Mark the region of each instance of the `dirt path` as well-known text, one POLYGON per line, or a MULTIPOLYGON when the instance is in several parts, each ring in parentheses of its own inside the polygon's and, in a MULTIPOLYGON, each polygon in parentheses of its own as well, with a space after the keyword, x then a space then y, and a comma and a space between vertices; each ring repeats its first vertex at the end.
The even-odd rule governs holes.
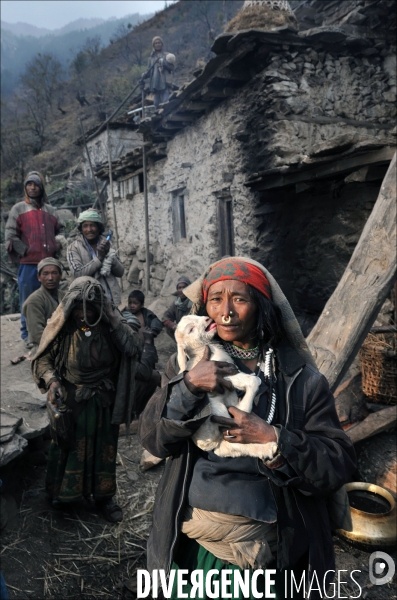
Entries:
MULTIPOLYGON (((55 511, 49 506, 44 489, 45 469, 45 453, 50 440, 45 440, 43 445, 34 441, 30 443, 28 452, 1 469, 0 477, 3 481, 2 491, 8 502, 9 521, 0 534, 1 548, 1 568, 12 599, 62 599, 73 598, 96 599, 136 598, 135 575, 137 568, 145 568, 145 546, 151 523, 151 515, 156 487, 163 470, 162 464, 144 473, 140 472, 139 465, 142 449, 135 434, 128 443, 125 438, 120 438, 117 466, 117 500, 125 512, 123 522, 117 526, 108 524, 100 514, 89 511, 87 506, 82 506, 70 513, 55 511)), ((341 598, 355 597, 379 600, 397 599, 396 590, 391 585, 375 586, 369 583, 368 566, 370 553, 354 548, 335 537, 337 569, 342 570, 340 587, 335 596, 341 598), (355 569, 362 571, 353 575, 362 588, 361 594, 348 574, 355 569)), ((9 322, 2 332, 8 355, 2 357, 2 370, 8 390, 26 380, 30 366, 24 362, 11 369, 8 360, 24 348, 18 340, 18 326, 9 322)), ((156 342, 162 368, 176 346, 163 331, 156 342)))

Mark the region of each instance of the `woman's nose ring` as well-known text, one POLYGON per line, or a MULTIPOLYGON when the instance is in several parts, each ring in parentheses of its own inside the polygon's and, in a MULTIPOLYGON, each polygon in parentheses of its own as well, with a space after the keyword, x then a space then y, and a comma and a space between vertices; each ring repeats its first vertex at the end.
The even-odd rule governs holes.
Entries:
POLYGON ((225 317, 226 316, 222 316, 222 320, 221 318, 223 324, 230 324, 231 320, 231 316, 233 315, 233 311, 229 311, 229 315, 225 317))

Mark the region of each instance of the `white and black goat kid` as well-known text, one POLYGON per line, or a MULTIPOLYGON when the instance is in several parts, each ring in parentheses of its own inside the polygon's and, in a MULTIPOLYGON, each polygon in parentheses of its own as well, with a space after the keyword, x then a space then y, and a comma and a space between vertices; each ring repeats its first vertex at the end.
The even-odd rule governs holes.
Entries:
MULTIPOLYGON (((178 348, 178 360, 180 372, 185 371, 189 359, 189 371, 202 359, 206 346, 209 346, 211 354, 210 360, 227 362, 234 364, 233 360, 220 343, 215 343, 213 339, 216 333, 216 324, 208 317, 189 315, 182 318, 175 331, 175 337, 178 348)), ((209 451, 213 450, 216 455, 224 457, 253 456, 265 460, 273 457, 277 449, 277 445, 273 442, 263 444, 259 443, 230 443, 224 439, 217 424, 208 419, 192 437, 196 445, 204 451, 209 451)), ((224 394, 213 392, 208 393, 212 415, 232 418, 226 407, 236 406, 241 410, 248 413, 252 411, 253 402, 261 382, 259 378, 254 375, 239 372, 234 375, 225 377, 226 380, 231 382, 234 388, 245 392, 244 396, 239 400, 236 391, 224 390, 224 394)))

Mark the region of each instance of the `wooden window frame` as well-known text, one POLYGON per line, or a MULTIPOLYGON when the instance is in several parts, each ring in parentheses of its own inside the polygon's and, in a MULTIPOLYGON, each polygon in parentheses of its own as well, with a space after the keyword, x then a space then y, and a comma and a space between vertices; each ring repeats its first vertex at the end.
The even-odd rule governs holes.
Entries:
POLYGON ((186 215, 185 210, 185 194, 184 189, 179 189, 181 190, 176 190, 171 193, 171 209, 172 217, 173 239, 174 244, 187 239, 186 215))
POLYGON ((218 227, 218 247, 219 259, 226 255, 234 256, 234 230, 233 207, 233 201, 231 196, 217 197, 218 227))

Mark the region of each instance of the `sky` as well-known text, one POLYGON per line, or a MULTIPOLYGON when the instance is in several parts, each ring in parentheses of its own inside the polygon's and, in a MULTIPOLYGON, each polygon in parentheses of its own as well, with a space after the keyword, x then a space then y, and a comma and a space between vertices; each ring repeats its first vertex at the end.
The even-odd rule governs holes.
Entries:
POLYGON ((22 22, 49 29, 57 29, 80 18, 100 18, 107 19, 112 17, 121 18, 134 13, 147 14, 165 8, 165 0, 1 0, 1 20, 10 23, 22 22))

